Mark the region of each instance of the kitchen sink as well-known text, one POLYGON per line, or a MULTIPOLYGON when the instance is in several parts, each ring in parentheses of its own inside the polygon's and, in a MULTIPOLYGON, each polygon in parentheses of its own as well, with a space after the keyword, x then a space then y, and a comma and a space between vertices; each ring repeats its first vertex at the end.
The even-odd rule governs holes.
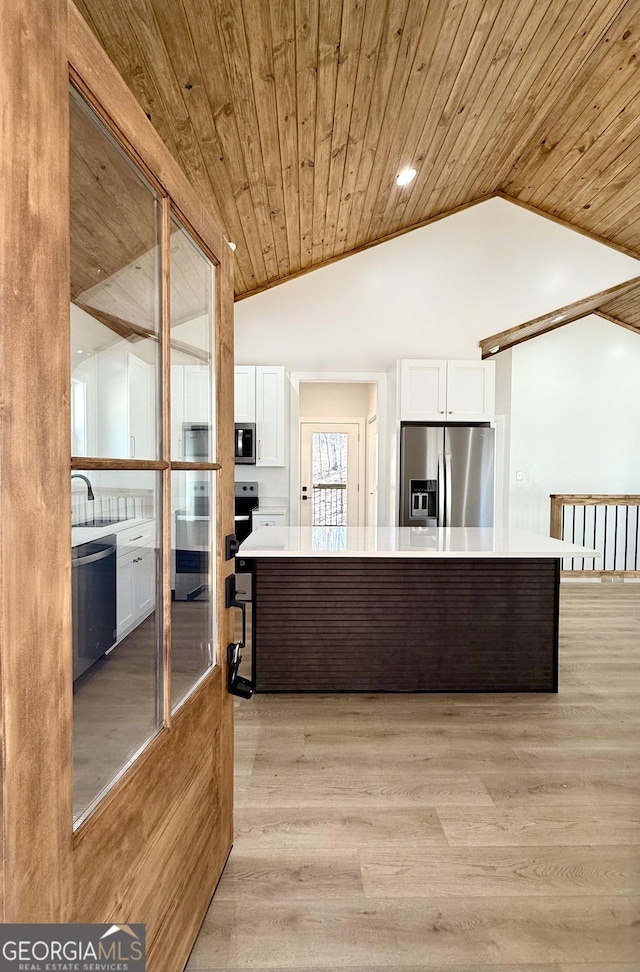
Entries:
POLYGON ((122 522, 128 518, 122 517, 120 518, 95 518, 79 523, 72 525, 75 527, 103 527, 110 526, 117 523, 122 522))

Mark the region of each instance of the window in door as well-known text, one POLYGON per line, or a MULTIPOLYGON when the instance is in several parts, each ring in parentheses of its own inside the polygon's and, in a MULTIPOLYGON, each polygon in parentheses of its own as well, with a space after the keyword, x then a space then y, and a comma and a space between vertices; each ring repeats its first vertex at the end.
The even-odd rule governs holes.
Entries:
POLYGON ((360 497, 359 492, 360 466, 360 431, 358 423, 301 422, 301 524, 305 526, 356 526, 359 522, 360 497))
POLYGON ((72 87, 70 99, 71 278, 72 472, 72 588, 74 684, 74 819, 78 826, 155 736, 171 723, 172 713, 216 663, 216 530, 215 339, 216 273, 214 264, 172 211, 170 200, 147 178, 82 97, 72 87), (183 449, 185 430, 198 426, 206 450, 191 458, 183 449))
POLYGON ((170 343, 172 463, 185 463, 185 468, 173 469, 171 478, 172 581, 171 620, 171 707, 173 711, 184 701, 215 660, 213 636, 216 598, 214 548, 216 513, 216 475, 209 467, 215 456, 214 344, 215 322, 215 267, 179 221, 173 216, 170 223, 171 294, 171 339, 170 343))

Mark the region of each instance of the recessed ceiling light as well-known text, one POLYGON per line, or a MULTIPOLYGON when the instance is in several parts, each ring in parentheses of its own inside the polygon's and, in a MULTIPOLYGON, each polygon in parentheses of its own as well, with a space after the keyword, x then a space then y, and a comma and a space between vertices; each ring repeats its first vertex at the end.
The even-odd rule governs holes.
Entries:
POLYGON ((407 168, 399 173, 396 178, 396 182, 398 186, 405 186, 412 182, 415 177, 417 173, 414 168, 407 168))
POLYGON ((82 349, 77 349, 77 354, 83 354, 84 352, 84 350, 82 349))
POLYGON ((232 251, 235 251, 237 246, 235 242, 231 241, 228 241, 228 244, 232 251))

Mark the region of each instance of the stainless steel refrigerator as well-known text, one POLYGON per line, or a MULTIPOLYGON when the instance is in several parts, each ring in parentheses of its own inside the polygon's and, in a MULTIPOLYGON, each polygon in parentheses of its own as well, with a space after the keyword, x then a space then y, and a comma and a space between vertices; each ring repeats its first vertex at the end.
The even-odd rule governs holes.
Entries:
POLYGON ((451 425, 445 426, 408 424, 401 427, 400 526, 492 527, 494 520, 494 429, 485 425, 451 425))

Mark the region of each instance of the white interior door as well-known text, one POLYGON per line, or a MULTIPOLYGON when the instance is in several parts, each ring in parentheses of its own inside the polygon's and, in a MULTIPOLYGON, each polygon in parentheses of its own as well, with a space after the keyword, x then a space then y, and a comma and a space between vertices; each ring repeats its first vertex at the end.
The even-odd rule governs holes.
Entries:
POLYGON ((374 419, 367 424, 366 476, 366 507, 365 526, 377 526, 377 497, 378 441, 377 419, 374 419))
POLYGON ((360 436, 360 426, 358 422, 332 422, 311 421, 300 423, 301 437, 300 455, 301 459, 300 480, 301 485, 300 520, 302 526, 357 526, 361 523, 360 481, 361 475, 360 436))

